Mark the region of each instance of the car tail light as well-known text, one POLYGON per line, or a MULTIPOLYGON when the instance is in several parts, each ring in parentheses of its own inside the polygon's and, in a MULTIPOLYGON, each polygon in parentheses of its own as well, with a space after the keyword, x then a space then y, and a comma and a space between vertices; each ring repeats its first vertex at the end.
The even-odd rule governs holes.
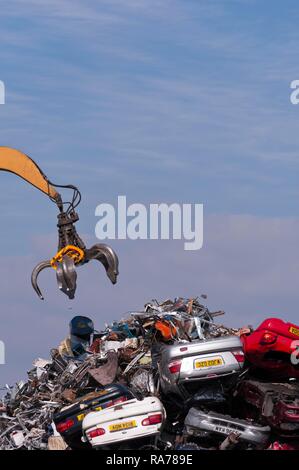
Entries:
POLYGON ((179 361, 174 361, 169 363, 169 370, 171 374, 174 374, 180 372, 182 361, 177 360, 179 361))
POLYGON ((277 339, 277 335, 274 334, 270 332, 265 332, 262 337, 260 341, 260 344, 265 345, 267 345, 275 343, 277 339))
POLYGON ((294 418, 299 418, 299 410, 297 409, 288 409, 290 410, 286 410, 285 413, 286 415, 291 417, 294 418))
POLYGON ((162 422, 162 414, 160 413, 156 414, 154 414, 143 420, 141 424, 144 426, 146 426, 158 424, 162 422))
POLYGON ((118 405, 116 404, 122 403, 128 400, 127 399, 126 397, 121 397, 117 399, 112 401, 113 406, 114 405, 118 405))
POLYGON ((72 419, 69 419, 65 421, 56 425, 56 428, 59 433, 62 433, 66 431, 72 427, 75 423, 74 422, 72 419))
POLYGON ((90 439, 101 436, 105 434, 105 429, 101 428, 97 428, 97 429, 91 431, 87 433, 87 434, 90 439))
POLYGON ((121 403, 127 401, 127 397, 120 397, 120 398, 113 400, 111 400, 103 404, 102 407, 104 409, 108 408, 121 403))
POLYGON ((113 406, 113 401, 111 400, 103 404, 102 405, 102 409, 107 408, 113 406))
POLYGON ((235 350, 237 351, 232 351, 232 352, 234 356, 237 361, 237 362, 242 363, 243 363, 245 359, 243 350, 235 350))

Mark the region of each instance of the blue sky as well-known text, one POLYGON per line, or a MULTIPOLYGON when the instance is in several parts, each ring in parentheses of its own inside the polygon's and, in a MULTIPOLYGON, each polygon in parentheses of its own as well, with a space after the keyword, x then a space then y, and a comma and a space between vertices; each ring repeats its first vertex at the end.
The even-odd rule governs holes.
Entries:
POLYGON ((71 304, 56 290, 54 273, 44 274, 40 281, 48 299, 41 303, 30 288, 30 270, 41 259, 52 256, 56 249, 55 208, 39 193, 12 175, 2 174, 0 207, 2 219, 1 242, 2 315, 5 321, 0 336, 6 343, 7 365, 0 368, 1 382, 13 381, 24 374, 34 357, 46 355, 65 333, 69 319, 74 313, 88 314, 94 318, 98 326, 132 308, 141 307, 148 299, 207 293, 209 306, 226 310, 226 322, 232 324, 256 324, 265 317, 274 314, 293 321, 297 320, 298 238, 299 107, 290 104, 290 82, 298 78, 298 8, 293 0, 282 3, 250 0, 101 0, 77 1, 55 0, 12 0, 1 5, 0 57, 0 78, 6 84, 6 104, 0 106, 0 144, 19 148, 33 157, 52 181, 76 184, 83 193, 78 229, 91 243, 95 242, 95 207, 101 202, 116 202, 117 195, 125 194, 129 202, 182 202, 205 203, 205 237, 203 250, 185 253, 181 242, 133 242, 116 241, 111 244, 120 255, 120 277, 118 286, 111 286, 98 265, 81 268, 77 298, 71 304))

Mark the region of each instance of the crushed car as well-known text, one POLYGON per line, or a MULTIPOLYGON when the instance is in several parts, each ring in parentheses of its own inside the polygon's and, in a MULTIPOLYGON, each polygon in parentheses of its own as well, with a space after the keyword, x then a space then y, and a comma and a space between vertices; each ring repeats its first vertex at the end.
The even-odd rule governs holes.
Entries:
POLYGON ((258 422, 269 425, 276 434, 283 437, 299 437, 299 384, 295 382, 283 383, 275 383, 261 382, 254 380, 244 380, 239 385, 235 392, 236 401, 235 401, 237 409, 248 419, 256 419, 258 422))
POLYGON ((236 445, 238 448, 255 449, 264 448, 269 441, 270 433, 271 430, 269 426, 265 426, 248 421, 235 418, 228 415, 219 414, 211 411, 206 412, 196 408, 191 408, 185 420, 185 432, 187 437, 192 439, 196 438, 200 441, 202 446, 208 441, 215 438, 219 440, 219 445, 223 441, 224 437, 228 436, 232 433, 236 433, 236 445))
POLYGON ((124 402, 101 411, 89 413, 84 419, 82 424, 83 432, 83 440, 88 442, 95 448, 108 448, 116 444, 118 448, 129 441, 134 441, 134 446, 140 448, 144 445, 154 445, 155 439, 160 433, 161 429, 166 417, 165 410, 160 400, 156 397, 147 397, 142 400, 135 399, 124 402))
POLYGON ((244 363, 244 355, 242 342, 238 336, 227 336, 206 340, 194 341, 187 343, 177 342, 172 345, 162 347, 158 366, 161 388, 165 395, 174 395, 179 396, 184 400, 197 393, 206 382, 220 382, 221 388, 230 387, 235 383, 239 375, 242 371, 244 363))
POLYGON ((258 328, 248 335, 241 335, 244 347, 246 358, 253 371, 260 372, 261 376, 266 376, 278 379, 299 378, 299 364, 296 364, 291 361, 292 354, 296 351, 296 345, 299 345, 299 326, 292 323, 286 322, 278 318, 268 318, 261 323, 258 328))
POLYGON ((35 359, 26 381, 17 383, 14 387, 6 386, 0 402, 0 449, 56 450, 75 449, 117 449, 202 450, 265 449, 274 450, 299 448, 299 387, 298 366, 291 359, 292 349, 299 336, 299 328, 294 324, 271 318, 266 320, 255 330, 250 326, 232 328, 220 323, 218 318, 225 314, 222 310, 211 312, 203 303, 204 296, 194 298, 177 297, 173 300, 147 302, 140 311, 130 311, 121 319, 105 325, 102 330, 95 330, 92 319, 80 316, 74 317, 70 323, 70 334, 50 354, 50 359, 35 359))
POLYGON ((71 448, 82 448, 82 443, 81 439, 82 435, 82 422, 87 414, 93 411, 99 411, 135 398, 134 394, 124 385, 116 383, 94 392, 85 395, 70 405, 64 407, 53 415, 53 420, 57 430, 71 448))

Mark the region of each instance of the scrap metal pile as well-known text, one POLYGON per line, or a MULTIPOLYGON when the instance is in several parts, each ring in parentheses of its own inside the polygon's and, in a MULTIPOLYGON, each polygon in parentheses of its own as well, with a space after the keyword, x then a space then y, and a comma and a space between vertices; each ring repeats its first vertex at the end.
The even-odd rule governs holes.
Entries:
POLYGON ((62 352, 60 348, 53 349, 49 360, 37 359, 28 373, 28 382, 20 382, 13 387, 6 386, 6 393, 0 402, 0 449, 132 449, 245 449, 299 449, 299 370, 294 353, 294 342, 299 339, 299 327, 278 319, 266 319, 254 332, 251 327, 236 329, 219 324, 216 318, 225 312, 212 312, 197 299, 178 298, 161 303, 154 301, 146 304, 143 311, 129 313, 124 319, 106 326, 102 331, 94 333, 88 347, 62 352))

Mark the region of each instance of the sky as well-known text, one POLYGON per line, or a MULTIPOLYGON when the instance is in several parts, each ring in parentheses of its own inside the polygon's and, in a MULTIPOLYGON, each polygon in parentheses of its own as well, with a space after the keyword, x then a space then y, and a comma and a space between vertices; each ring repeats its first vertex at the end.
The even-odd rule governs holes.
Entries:
POLYGON ((76 298, 70 302, 56 287, 55 273, 49 271, 40 275, 40 285, 46 297, 42 303, 30 286, 31 271, 40 260, 52 257, 56 251, 56 209, 47 198, 14 175, 2 173, 0 207, 2 223, 0 253, 1 324, 0 337, 6 348, 6 365, 0 365, 0 384, 11 383, 25 377, 35 357, 48 357, 49 351, 68 333, 68 322, 76 313, 93 317, 97 328, 129 311, 142 308, 148 300, 208 294, 207 305, 212 309, 223 309, 227 314, 220 320, 229 325, 257 325, 265 318, 275 315, 298 324, 298 251, 299 107, 290 103, 290 83, 299 78, 298 53, 298 9, 295 1, 275 2, 260 0, 12 0, 1 3, 0 58, 0 79, 5 83, 5 104, 0 106, 0 144, 20 149, 34 159, 53 182, 78 185, 83 195, 77 228, 89 245, 95 244, 96 206, 103 202, 116 204, 118 195, 126 195, 128 203, 204 203, 204 245, 200 251, 183 251, 183 241, 140 241, 116 240, 109 242, 120 257, 120 274, 117 286, 110 285, 101 264, 91 263, 79 269, 76 298))

